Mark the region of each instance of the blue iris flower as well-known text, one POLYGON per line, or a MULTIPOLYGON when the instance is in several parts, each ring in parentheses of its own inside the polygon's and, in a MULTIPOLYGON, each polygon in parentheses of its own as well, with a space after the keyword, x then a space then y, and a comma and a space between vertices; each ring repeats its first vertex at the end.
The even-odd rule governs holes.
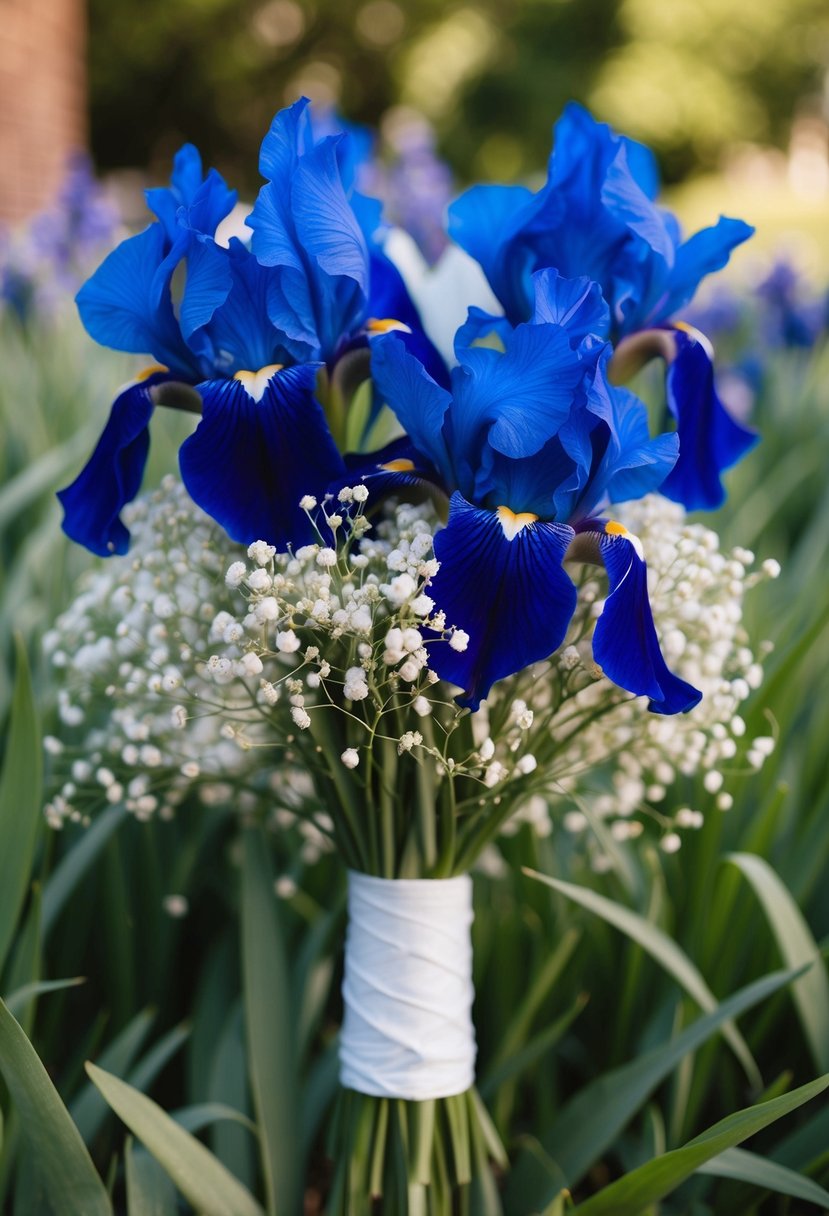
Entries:
POLYGON ((346 190, 340 170, 345 136, 314 140, 303 100, 276 115, 262 148, 262 171, 268 180, 252 213, 253 249, 233 237, 226 246, 216 241, 216 230, 237 200, 215 169, 204 175, 198 150, 188 144, 176 155, 170 187, 147 191, 147 202, 157 221, 117 247, 79 292, 77 302, 82 321, 93 339, 119 350, 150 355, 158 362, 119 392, 97 447, 77 479, 60 493, 66 534, 101 555, 126 552, 130 536, 119 514, 139 489, 148 453, 150 417, 159 403, 200 413, 200 423, 180 449, 181 474, 192 498, 242 544, 262 538, 280 546, 313 540, 312 524, 297 505, 303 494, 318 494, 345 469, 320 398, 321 373, 351 350, 367 349, 370 336, 401 324, 411 345, 441 375, 399 274, 365 236, 379 222, 379 206, 346 190))
POLYGON ((680 439, 679 474, 663 491, 692 509, 717 507, 725 499, 720 474, 755 444, 757 436, 729 416, 714 389, 708 345, 696 335, 681 337, 671 318, 689 303, 703 277, 725 266, 734 247, 748 239, 754 229, 740 220, 721 217, 717 224, 683 240, 676 217, 655 202, 659 183, 655 161, 649 149, 597 122, 581 107, 571 102, 557 124, 546 184, 536 194, 521 186, 478 185, 465 192, 450 208, 450 234, 482 267, 511 324, 528 320, 534 310, 533 275, 539 269, 554 268, 567 277, 585 276, 599 284, 610 311, 606 336, 621 347, 618 367, 632 368, 635 362, 625 344, 634 341, 636 355, 662 354, 671 370, 666 386, 667 408, 675 420, 680 439), (701 450, 713 474, 701 479, 695 476, 701 450), (648 346, 638 339, 657 330, 665 334, 648 346))
POLYGON ((689 709, 701 694, 669 671, 660 651, 647 595, 646 568, 639 543, 620 524, 600 518, 605 502, 639 497, 661 485, 676 460, 676 435, 649 437, 644 406, 631 392, 609 386, 606 370, 611 348, 592 331, 607 309, 596 284, 544 271, 535 275, 536 304, 533 320, 513 328, 495 321, 503 350, 475 343, 486 333, 487 320, 475 313, 459 335, 449 389, 438 384, 393 334, 377 340, 372 349, 372 371, 378 387, 406 431, 408 442, 381 456, 364 478, 380 490, 415 481, 437 485, 449 498, 448 523, 434 537, 439 569, 428 590, 448 624, 469 634, 469 645, 462 653, 436 641, 430 651, 430 665, 442 677, 464 689, 460 702, 475 709, 494 682, 554 653, 563 640, 576 606, 576 588, 562 565, 565 558, 603 563, 609 578, 609 594, 595 628, 594 655, 608 677, 629 691, 649 697, 652 711, 671 714, 689 709))

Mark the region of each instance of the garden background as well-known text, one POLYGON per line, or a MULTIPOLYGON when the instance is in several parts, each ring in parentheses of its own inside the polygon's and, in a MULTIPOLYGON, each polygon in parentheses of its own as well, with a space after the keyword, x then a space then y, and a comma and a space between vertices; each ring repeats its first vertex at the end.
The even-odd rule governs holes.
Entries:
MULTIPOLYGON (((553 810, 554 832, 541 836, 527 823, 498 846, 504 864, 476 874, 475 950, 480 1089, 514 1166, 500 1189, 470 1196, 475 1212, 563 1212, 565 1185, 582 1202, 619 1175, 660 1160, 730 1114, 767 1098, 779 1100, 829 1069, 829 790, 825 703, 829 662, 829 320, 829 13, 818 1, 550 0, 470 4, 205 0, 90 0, 86 43, 89 153, 120 218, 101 243, 144 224, 139 186, 165 180, 172 151, 189 139, 251 200, 258 143, 275 110, 301 94, 385 133, 384 156, 400 159, 414 111, 425 118, 458 189, 473 180, 541 180, 553 122, 570 97, 658 152, 670 201, 690 230, 724 212, 756 224, 757 235, 701 300, 722 376, 764 438, 728 480, 729 502, 707 523, 730 546, 781 562, 782 575, 749 596, 746 624, 753 642, 772 641, 764 681, 747 702, 746 735, 777 741, 758 772, 746 761, 725 769, 721 789, 702 772, 675 780, 658 804, 642 809, 643 835, 617 841, 590 812, 591 799, 612 788, 613 761, 553 810), (703 812, 702 826, 682 833, 680 849, 662 847, 680 809, 703 812), (523 866, 555 878, 555 890, 526 877, 523 866)), ((305 1211, 322 1211, 328 1179, 324 1144, 335 1086, 345 882, 335 857, 303 848, 295 833, 193 785, 171 820, 140 821, 103 797, 91 823, 50 830, 42 815, 58 760, 39 740, 66 734, 58 715, 59 672, 43 658, 42 637, 73 597, 78 576, 96 561, 63 537, 54 491, 74 474, 107 412, 112 388, 135 364, 92 345, 74 314, 71 297, 89 263, 83 215, 104 205, 88 182, 78 216, 73 195, 49 200, 5 235, 0 253, 0 710, 5 768, 0 794, 0 991, 46 1069, 44 1073, 4 1013, 0 1027, 0 1207, 12 1214, 106 1211, 46 1077, 51 1077, 120 1212, 191 1211, 239 1212, 188 1140, 122 1094, 133 1115, 133 1142, 83 1072, 86 1059, 150 1095, 279 1216, 305 1191, 305 1211), (158 1156, 179 1187, 176 1194, 138 1141, 158 1156)), ((829 1181, 829 1105, 821 1098, 759 1134, 747 1147, 675 1175, 679 1186, 656 1207, 647 1196, 613 1212, 802 1214, 822 1210, 829 1181)), ((181 418, 157 418, 148 485, 173 468, 181 418)))

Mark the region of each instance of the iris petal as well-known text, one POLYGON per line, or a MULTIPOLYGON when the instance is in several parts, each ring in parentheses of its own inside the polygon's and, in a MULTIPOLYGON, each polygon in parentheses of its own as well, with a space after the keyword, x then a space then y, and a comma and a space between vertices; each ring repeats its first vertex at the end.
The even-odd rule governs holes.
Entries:
POLYGON ((741 220, 721 216, 716 225, 701 230, 679 245, 668 282, 667 296, 651 319, 652 324, 668 318, 689 303, 703 278, 725 267, 734 248, 751 237, 755 231, 753 227, 741 220))
POLYGON ((465 351, 476 344, 495 346, 498 342, 503 350, 514 328, 506 317, 494 315, 476 306, 471 306, 468 310, 467 319, 455 333, 454 346, 456 357, 461 361, 465 351))
POLYGON ((374 339, 371 345, 371 360, 372 376, 382 398, 393 411, 416 448, 434 462, 449 483, 452 479, 452 465, 443 435, 444 418, 452 400, 450 394, 432 379, 418 359, 408 352, 400 339, 391 333, 374 339))
POLYGON ((183 341, 167 288, 158 296, 155 280, 156 271, 165 258, 166 238, 163 225, 155 222, 141 233, 124 241, 108 255, 101 265, 79 291, 76 300, 82 322, 91 336, 102 345, 137 354, 150 354, 174 371, 185 372, 188 378, 193 376, 194 368, 191 354, 183 341))
POLYGON ((599 285, 585 277, 571 279, 565 278, 554 269, 543 269, 532 275, 535 294, 535 310, 533 318, 534 323, 554 323, 567 328, 571 341, 575 344, 591 334, 606 339, 610 328, 610 312, 599 285))
POLYGON ((533 205, 534 195, 523 186, 477 185, 468 190, 449 206, 449 234, 455 242, 480 264, 493 290, 513 323, 526 320, 531 310, 529 303, 530 271, 535 268, 531 253, 511 247, 511 240, 527 208, 533 205))
POLYGON ((759 439, 757 433, 738 422, 727 410, 716 391, 712 360, 704 344, 699 338, 680 329, 672 330, 676 353, 668 368, 666 386, 668 408, 676 419, 680 448, 676 464, 660 488, 661 492, 691 510, 716 508, 722 504, 726 495, 720 474, 736 463, 759 439))
POLYGON ((568 417, 573 407, 574 391, 584 377, 585 367, 571 347, 567 332, 558 326, 522 324, 510 335, 504 353, 481 347, 472 347, 463 352, 461 368, 453 370, 454 401, 451 418, 453 441, 464 452, 470 450, 474 437, 485 423, 491 423, 487 438, 490 445, 505 455, 515 458, 533 455, 551 438, 568 417))
POLYGON ((127 553, 130 535, 120 518, 121 509, 136 496, 140 487, 149 448, 149 422, 154 410, 153 387, 172 379, 166 372, 158 372, 124 387, 114 401, 107 423, 89 460, 77 478, 57 495, 64 509, 63 530, 73 540, 101 556, 127 553))
POLYGON ((629 535, 598 532, 589 534, 596 539, 609 581, 609 593, 595 627, 593 642, 594 658, 609 679, 632 694, 649 696, 651 712, 668 715, 688 711, 701 700, 701 692, 669 671, 660 649, 648 597, 646 564, 629 535))
POLYGON ((365 297, 368 293, 368 252, 365 239, 344 191, 338 168, 336 151, 340 136, 326 138, 299 160, 295 172, 292 191, 293 208, 297 234, 304 248, 316 261, 323 272, 332 277, 348 277, 357 283, 365 297))
POLYGON ((457 492, 451 499, 448 525, 436 534, 434 545, 440 569, 427 588, 437 609, 445 612, 447 625, 464 630, 469 636, 468 648, 460 653, 443 641, 433 641, 429 647, 429 664, 442 678, 464 689, 458 702, 475 710, 494 682, 548 656, 561 644, 575 608, 576 590, 561 563, 574 531, 565 525, 537 522, 525 526, 509 541, 497 514, 473 507, 457 492))
POLYGON ((233 540, 248 544, 260 538, 281 547, 315 540, 311 524, 298 504, 304 494, 322 495, 326 487, 345 470, 313 391, 319 364, 305 364, 276 372, 268 382, 261 399, 255 401, 238 380, 208 382, 198 387, 203 397, 203 417, 196 431, 185 441, 180 451, 180 466, 184 482, 194 501, 221 524, 233 540))

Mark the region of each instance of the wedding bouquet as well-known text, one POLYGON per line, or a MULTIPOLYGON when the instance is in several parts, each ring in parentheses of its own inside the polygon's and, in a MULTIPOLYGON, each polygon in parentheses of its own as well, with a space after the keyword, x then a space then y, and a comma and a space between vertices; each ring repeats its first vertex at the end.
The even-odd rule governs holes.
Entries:
MULTIPOLYGON (((189 145, 177 154, 171 187, 147 192, 155 223, 114 250, 77 296, 82 320, 97 341, 159 360, 120 392, 91 460, 61 497, 67 534, 102 556, 126 553, 156 406, 200 415, 178 454, 184 490, 167 482, 160 497, 183 536, 147 580, 138 562, 116 591, 124 628, 92 641, 88 665, 117 669, 113 691, 172 698, 169 725, 180 730, 219 705, 220 725, 204 752, 212 783, 246 770, 261 793, 245 810, 260 816, 269 793, 329 842, 349 871, 349 909, 340 1054, 342 1094, 329 1139, 336 1162, 327 1211, 367 1212, 381 1193, 394 1211, 451 1212, 458 1189, 470 1185, 496 1206, 488 1160, 505 1164, 503 1150, 474 1088, 469 869, 527 801, 555 793, 576 740, 621 707, 664 717, 692 711, 702 694, 685 674, 676 635, 664 658, 651 610, 645 547, 610 505, 658 493, 691 509, 720 503, 723 473, 757 438, 729 414, 716 393, 707 339, 672 317, 751 229, 726 218, 683 243, 675 218, 656 204, 657 177, 650 153, 570 106, 558 126, 548 182, 536 195, 521 187, 477 186, 450 207, 450 234, 487 276, 450 248, 434 272, 444 285, 439 311, 421 316, 394 261, 378 205, 353 189, 360 163, 347 134, 317 138, 305 100, 276 115, 261 152, 264 185, 248 220, 251 239, 218 239, 237 198, 189 145), (654 354, 666 361, 665 404, 676 430, 650 435, 645 404, 620 384, 654 354), (221 593, 214 544, 203 511, 242 549, 225 568, 221 593), (143 667, 133 635, 146 610, 161 622, 143 667), (197 535, 206 577, 196 594, 187 579, 197 535)), ((741 641, 734 632, 712 667, 712 736, 739 704, 738 676, 723 669, 741 641)), ((118 752, 127 765, 174 763, 140 736, 154 728, 133 711, 118 752)), ((171 803, 103 768, 96 782, 146 815, 171 803)), ((53 823, 81 814, 73 804, 84 768, 50 807, 53 823)), ((735 556, 713 576, 739 584, 749 562, 735 556)), ((175 780, 201 781, 203 766, 185 756, 175 780)), ((84 710, 65 693, 64 719, 79 726, 84 710)), ((691 573, 678 597, 693 605, 696 590, 691 573)), ((94 613, 95 585, 82 610, 94 613)))

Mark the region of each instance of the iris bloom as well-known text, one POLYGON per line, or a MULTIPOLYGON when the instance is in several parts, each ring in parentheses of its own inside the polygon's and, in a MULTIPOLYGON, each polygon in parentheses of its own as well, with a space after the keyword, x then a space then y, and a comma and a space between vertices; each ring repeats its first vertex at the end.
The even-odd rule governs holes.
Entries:
POLYGON ((312 539, 312 525, 297 504, 304 494, 321 491, 345 467, 318 394, 319 374, 393 324, 413 331, 406 337, 427 361, 433 356, 398 273, 372 244, 371 231, 379 219, 379 206, 346 188, 339 163, 348 164, 341 136, 314 140, 304 99, 276 116, 262 146, 260 166, 266 181, 251 215, 252 249, 233 237, 226 246, 216 241, 216 230, 237 200, 215 169, 204 176, 198 151, 188 144, 176 155, 170 187, 147 191, 147 202, 157 221, 117 247, 79 292, 77 302, 82 321, 93 339, 119 350, 151 355, 157 362, 119 392, 93 456, 76 480, 60 493, 66 534, 101 555, 126 552, 130 536, 119 513, 138 492, 148 454, 150 417, 159 403, 200 413, 200 423, 179 451, 182 477, 192 498, 242 544, 262 538, 281 546, 312 539), (174 305, 174 279, 184 285, 174 305))
POLYGON ((480 316, 459 332, 449 390, 438 384, 393 334, 377 339, 372 348, 372 371, 380 392, 396 414, 410 439, 384 454, 365 479, 381 490, 400 483, 436 484, 450 498, 447 524, 434 537, 439 571, 429 584, 429 594, 450 625, 469 634, 468 648, 460 652, 447 645, 432 646, 429 662, 440 676, 464 689, 460 703, 476 708, 494 682, 552 654, 563 641, 576 606, 576 588, 564 568, 565 559, 600 562, 608 573, 609 593, 595 627, 593 656, 609 678, 634 694, 649 696, 653 712, 683 712, 698 701, 701 694, 669 671, 660 651, 648 599, 646 566, 638 540, 617 523, 601 516, 606 501, 637 498, 659 486, 676 460, 676 435, 649 437, 644 406, 632 393, 607 384, 609 349, 593 332, 608 314, 597 285, 545 271, 535 275, 536 306, 533 321, 512 329, 504 322, 497 323, 504 350, 468 343, 486 328, 480 316))
POLYGON ((691 509, 716 507, 725 499, 720 474, 742 457, 758 437, 728 414, 714 386, 711 348, 703 335, 673 319, 690 301, 703 277, 725 265, 733 248, 747 239, 754 229, 740 220, 721 217, 717 224, 683 240, 675 216, 655 203, 659 182, 654 158, 648 149, 597 122, 580 106, 570 103, 557 125, 546 183, 536 194, 521 186, 478 185, 465 192, 450 208, 450 235, 480 263, 511 324, 527 321, 534 309, 532 275, 539 269, 554 268, 567 277, 586 276, 599 284, 610 311, 605 335, 618 346, 610 371, 615 380, 625 379, 652 355, 661 355, 667 363, 666 399, 680 438, 679 458, 660 491, 691 509))

